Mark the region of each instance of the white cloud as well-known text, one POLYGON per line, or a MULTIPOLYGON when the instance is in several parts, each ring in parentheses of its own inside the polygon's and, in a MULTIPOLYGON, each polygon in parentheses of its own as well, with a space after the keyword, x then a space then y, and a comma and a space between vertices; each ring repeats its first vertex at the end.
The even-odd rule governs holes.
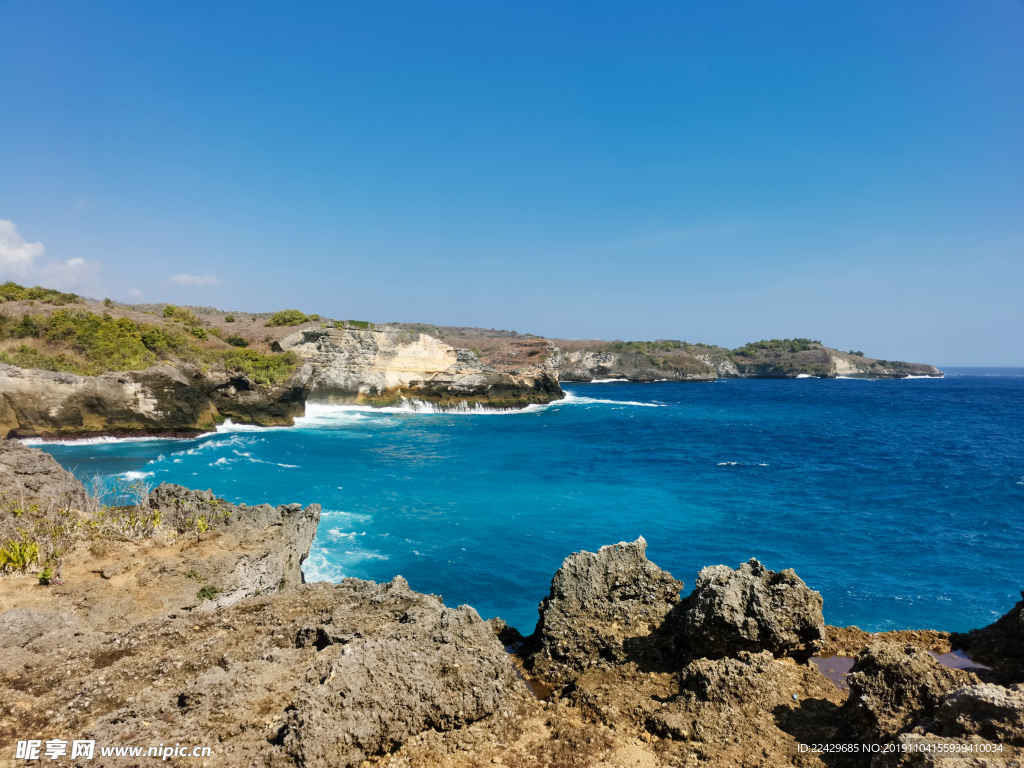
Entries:
POLYGON ((42 243, 26 243, 19 233, 17 227, 11 220, 0 220, 0 271, 24 275, 31 267, 34 259, 44 254, 45 249, 42 243))
POLYGON ((81 258, 75 257, 62 262, 54 262, 34 271, 34 280, 47 287, 55 288, 59 290, 72 290, 76 291, 84 289, 92 291, 97 291, 99 287, 95 279, 102 267, 99 263, 86 261, 81 258))
POLYGON ((130 299, 137 300, 141 300, 143 296, 142 292, 136 288, 132 288, 127 291, 127 295, 130 299))
POLYGON ((201 276, 185 274, 180 274, 170 278, 169 282, 173 284, 199 288, 210 287, 219 287, 222 283, 215 275, 201 275, 201 276))

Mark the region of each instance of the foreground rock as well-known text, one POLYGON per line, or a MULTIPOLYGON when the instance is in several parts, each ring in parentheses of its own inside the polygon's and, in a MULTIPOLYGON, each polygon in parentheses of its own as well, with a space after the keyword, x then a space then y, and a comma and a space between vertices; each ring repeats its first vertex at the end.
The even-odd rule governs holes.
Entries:
POLYGON ((33 503, 48 503, 83 508, 86 493, 84 487, 71 473, 66 471, 49 453, 26 446, 18 440, 5 440, 0 440, 0 499, 24 508, 33 503))
POLYGON ((712 658, 737 655, 740 651, 753 652, 769 651, 776 656, 788 656, 804 661, 820 649, 825 639, 821 595, 811 589, 790 569, 779 572, 768 570, 754 558, 734 570, 722 565, 704 568, 699 574, 693 594, 688 598, 684 621, 686 636, 694 653, 712 658))
POLYGON ((642 639, 660 627, 666 616, 679 602, 679 592, 684 586, 646 558, 646 542, 642 537, 635 541, 602 547, 597 553, 579 552, 568 556, 552 580, 550 592, 539 607, 540 617, 534 634, 528 643, 529 667, 537 674, 553 679, 562 679, 573 672, 604 663, 621 663, 632 655, 642 655, 644 650, 642 639))
POLYGON ((851 673, 847 679, 850 687, 850 694, 846 706, 850 720, 864 738, 881 742, 889 741, 901 732, 924 720, 933 721, 946 695, 965 686, 978 684, 978 678, 970 672, 943 666, 929 653, 913 646, 900 646, 889 643, 876 643, 869 646, 857 656, 851 673))

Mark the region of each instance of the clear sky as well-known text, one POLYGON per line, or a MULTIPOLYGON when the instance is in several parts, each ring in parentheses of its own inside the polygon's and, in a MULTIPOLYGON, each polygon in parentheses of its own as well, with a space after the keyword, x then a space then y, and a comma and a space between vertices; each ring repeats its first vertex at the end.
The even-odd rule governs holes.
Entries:
POLYGON ((130 301, 169 301, 259 311, 292 307, 340 318, 488 326, 566 338, 681 339, 731 346, 763 338, 805 336, 879 357, 956 365, 1024 365, 1024 2, 977 0, 958 2, 460 2, 0 2, 0 277, 130 301))

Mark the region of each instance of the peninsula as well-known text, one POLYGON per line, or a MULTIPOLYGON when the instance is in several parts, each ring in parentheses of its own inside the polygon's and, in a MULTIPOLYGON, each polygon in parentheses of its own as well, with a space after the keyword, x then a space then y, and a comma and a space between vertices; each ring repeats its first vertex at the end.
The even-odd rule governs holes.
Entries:
POLYGON ((758 341, 736 349, 677 341, 572 341, 488 329, 331 319, 290 309, 269 313, 225 312, 208 307, 182 307, 169 304, 122 305, 108 299, 101 302, 40 287, 28 288, 9 282, 0 287, 0 432, 9 437, 63 437, 145 434, 188 436, 215 429, 223 421, 264 426, 291 425, 308 402, 386 406, 409 404, 426 409, 517 408, 552 402, 565 396, 559 382, 585 382, 601 379, 707 382, 720 378, 770 378, 823 377, 896 378, 943 375, 935 366, 874 359, 857 352, 843 352, 808 339, 758 341))

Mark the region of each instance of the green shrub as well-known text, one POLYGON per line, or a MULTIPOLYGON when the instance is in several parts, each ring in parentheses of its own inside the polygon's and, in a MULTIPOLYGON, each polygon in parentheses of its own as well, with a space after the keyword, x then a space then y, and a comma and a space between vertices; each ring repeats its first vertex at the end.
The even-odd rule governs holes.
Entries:
POLYGON ((238 335, 230 335, 224 339, 227 343, 233 346, 243 348, 249 346, 249 342, 244 338, 238 335))
POLYGON ((89 372, 77 360, 65 354, 49 355, 23 344, 14 353, 6 352, 0 352, 0 362, 26 369, 31 369, 80 374, 85 374, 89 372))
POLYGON ((163 316, 169 318, 174 316, 177 310, 176 306, 168 304, 164 307, 163 312, 163 316))
POLYGON ((225 322, 229 323, 233 323, 235 322, 235 318, 231 315, 227 315, 225 318, 225 322))
POLYGON ((211 585, 207 585, 198 590, 196 597, 200 600, 205 600, 214 599, 222 590, 211 585))
POLYGON ((156 355, 143 344, 141 328, 129 318, 112 319, 109 315, 100 316, 87 311, 62 309, 53 313, 44 336, 51 342, 64 343, 87 358, 97 371, 115 371, 140 370, 149 367, 156 359, 156 355))
POLYGON ((293 326, 307 322, 309 319, 305 314, 297 310, 291 309, 287 309, 273 314, 266 324, 266 327, 293 326))
POLYGON ((0 551, 0 570, 8 570, 22 572, 39 558, 39 550, 38 545, 29 541, 17 542, 12 539, 7 541, 0 551))
POLYGON ((10 334, 12 338, 34 338, 39 336, 45 323, 45 317, 40 315, 35 317, 25 314, 11 329, 10 334))
POLYGON ((28 300, 38 301, 45 303, 59 305, 74 303, 82 303, 81 297, 72 293, 65 293, 39 286, 27 288, 13 282, 9 281, 0 285, 0 299, 5 301, 28 300))
POLYGON ((760 351, 774 351, 795 353, 812 349, 822 342, 803 338, 794 339, 775 339, 749 343, 742 347, 732 350, 733 355, 754 356, 760 351))
POLYGON ((194 345, 187 336, 175 328, 166 326, 144 325, 141 329, 141 336, 143 345, 162 359, 167 359, 173 356, 180 356, 188 358, 194 358, 200 354, 199 348, 194 345))
POLYGON ((277 385, 282 383, 289 377, 296 367, 297 359, 292 352, 281 355, 265 354, 249 349, 238 349, 225 354, 223 361, 225 368, 229 371, 244 373, 255 383, 267 385, 277 385))
POLYGON ((348 320, 350 321, 346 321, 346 325, 350 328, 362 330, 372 330, 372 323, 365 321, 348 320))
POLYGON ((188 329, 192 335, 201 340, 208 340, 208 335, 205 329, 199 326, 193 326, 188 329))

